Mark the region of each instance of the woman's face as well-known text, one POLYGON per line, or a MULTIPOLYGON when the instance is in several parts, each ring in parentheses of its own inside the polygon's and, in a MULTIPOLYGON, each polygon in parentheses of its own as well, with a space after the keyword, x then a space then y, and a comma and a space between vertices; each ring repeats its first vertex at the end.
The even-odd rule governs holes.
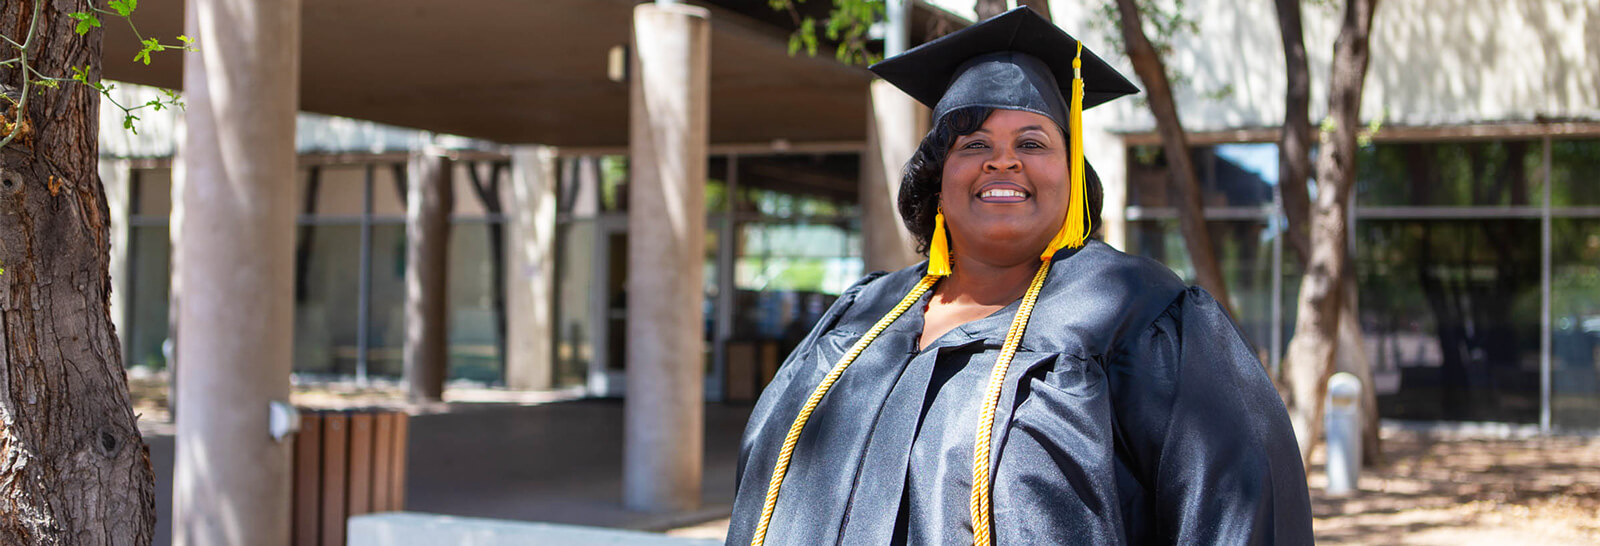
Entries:
POLYGON ((943 166, 940 202, 956 253, 992 250, 1005 254, 1039 253, 1062 226, 1068 205, 1068 144, 1058 126, 1046 116, 1026 111, 996 109, 978 130, 956 140, 943 166))

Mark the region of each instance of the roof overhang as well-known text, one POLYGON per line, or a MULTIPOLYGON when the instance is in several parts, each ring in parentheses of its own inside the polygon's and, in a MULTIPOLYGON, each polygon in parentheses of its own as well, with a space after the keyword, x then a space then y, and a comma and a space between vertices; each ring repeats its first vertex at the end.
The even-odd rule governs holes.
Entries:
MULTIPOLYGON (((300 98, 301 110, 507 143, 532 143, 576 147, 625 147, 628 134, 628 87, 607 77, 611 49, 629 43, 634 0, 461 0, 450 2, 415 0, 323 0, 302 2, 300 98)), ((823 51, 816 57, 787 54, 788 29, 772 24, 753 9, 768 9, 764 2, 705 2, 712 12, 710 141, 715 144, 774 142, 849 142, 865 140, 868 71, 842 64, 823 51)), ((141 84, 180 89, 182 82, 182 55, 157 53, 148 66, 132 61, 137 42, 124 25, 106 25, 104 77, 141 84)), ((134 16, 143 34, 168 39, 183 32, 183 1, 152 0, 141 5, 134 16)), ((954 29, 965 22, 938 25, 948 14, 919 5, 912 25, 923 34, 930 28, 954 29)), ((206 36, 197 36, 197 47, 206 48, 206 36)))

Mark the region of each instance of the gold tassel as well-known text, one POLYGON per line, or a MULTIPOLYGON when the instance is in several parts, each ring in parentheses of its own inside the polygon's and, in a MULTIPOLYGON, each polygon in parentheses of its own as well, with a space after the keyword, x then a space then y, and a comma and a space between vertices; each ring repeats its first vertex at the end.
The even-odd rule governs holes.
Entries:
POLYGON ((927 274, 935 276, 949 276, 952 271, 950 260, 948 239, 946 235, 944 218, 941 207, 936 213, 934 230, 929 247, 929 260, 927 274))
POLYGON ((1083 154, 1082 131, 1082 118, 1084 86, 1081 76, 1081 59, 1082 45, 1080 41, 1073 63, 1074 71, 1069 117, 1069 128, 1070 148, 1069 164, 1071 183, 1068 212, 1060 230, 1041 255, 1041 259, 1049 261, 1060 248, 1074 248, 1081 247, 1087 239, 1090 225, 1087 213, 1085 171, 1083 154))

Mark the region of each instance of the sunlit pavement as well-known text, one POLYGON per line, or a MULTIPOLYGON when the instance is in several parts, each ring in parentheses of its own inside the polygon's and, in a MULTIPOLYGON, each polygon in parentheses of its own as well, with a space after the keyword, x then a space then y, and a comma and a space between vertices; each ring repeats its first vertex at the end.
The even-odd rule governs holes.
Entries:
MULTIPOLYGON (((725 519, 731 510, 739 440, 750 406, 711 404, 705 406, 706 422, 702 509, 684 513, 648 513, 625 510, 621 502, 622 483, 623 403, 618 400, 582 399, 541 403, 537 401, 452 402, 411 417, 408 453, 406 510, 415 512, 659 531, 689 527, 725 519)), ((173 437, 156 423, 145 431, 157 477, 158 518, 155 546, 170 544, 173 437)))

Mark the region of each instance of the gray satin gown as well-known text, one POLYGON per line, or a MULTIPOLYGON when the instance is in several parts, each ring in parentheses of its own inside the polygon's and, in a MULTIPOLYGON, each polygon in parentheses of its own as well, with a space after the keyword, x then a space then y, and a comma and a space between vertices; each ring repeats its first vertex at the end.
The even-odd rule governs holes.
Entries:
MULTIPOLYGON (((1305 478, 1286 411, 1262 366, 1234 324, 1204 290, 1187 287, 1164 266, 1091 241, 1080 250, 1059 252, 1004 383, 992 431, 993 532, 996 544, 1312 544, 1311 517, 1305 478)), ((1018 305, 1014 304, 988 317, 959 326, 919 352, 923 305, 914 305, 865 350, 821 402, 801 434, 769 528, 766 545, 971 544, 969 501, 974 436, 982 393, 1018 305)), ((743 436, 737 496, 727 544, 749 544, 784 436, 805 400, 838 359, 921 278, 925 265, 890 273, 871 275, 846 291, 787 359, 757 403, 743 436)))

